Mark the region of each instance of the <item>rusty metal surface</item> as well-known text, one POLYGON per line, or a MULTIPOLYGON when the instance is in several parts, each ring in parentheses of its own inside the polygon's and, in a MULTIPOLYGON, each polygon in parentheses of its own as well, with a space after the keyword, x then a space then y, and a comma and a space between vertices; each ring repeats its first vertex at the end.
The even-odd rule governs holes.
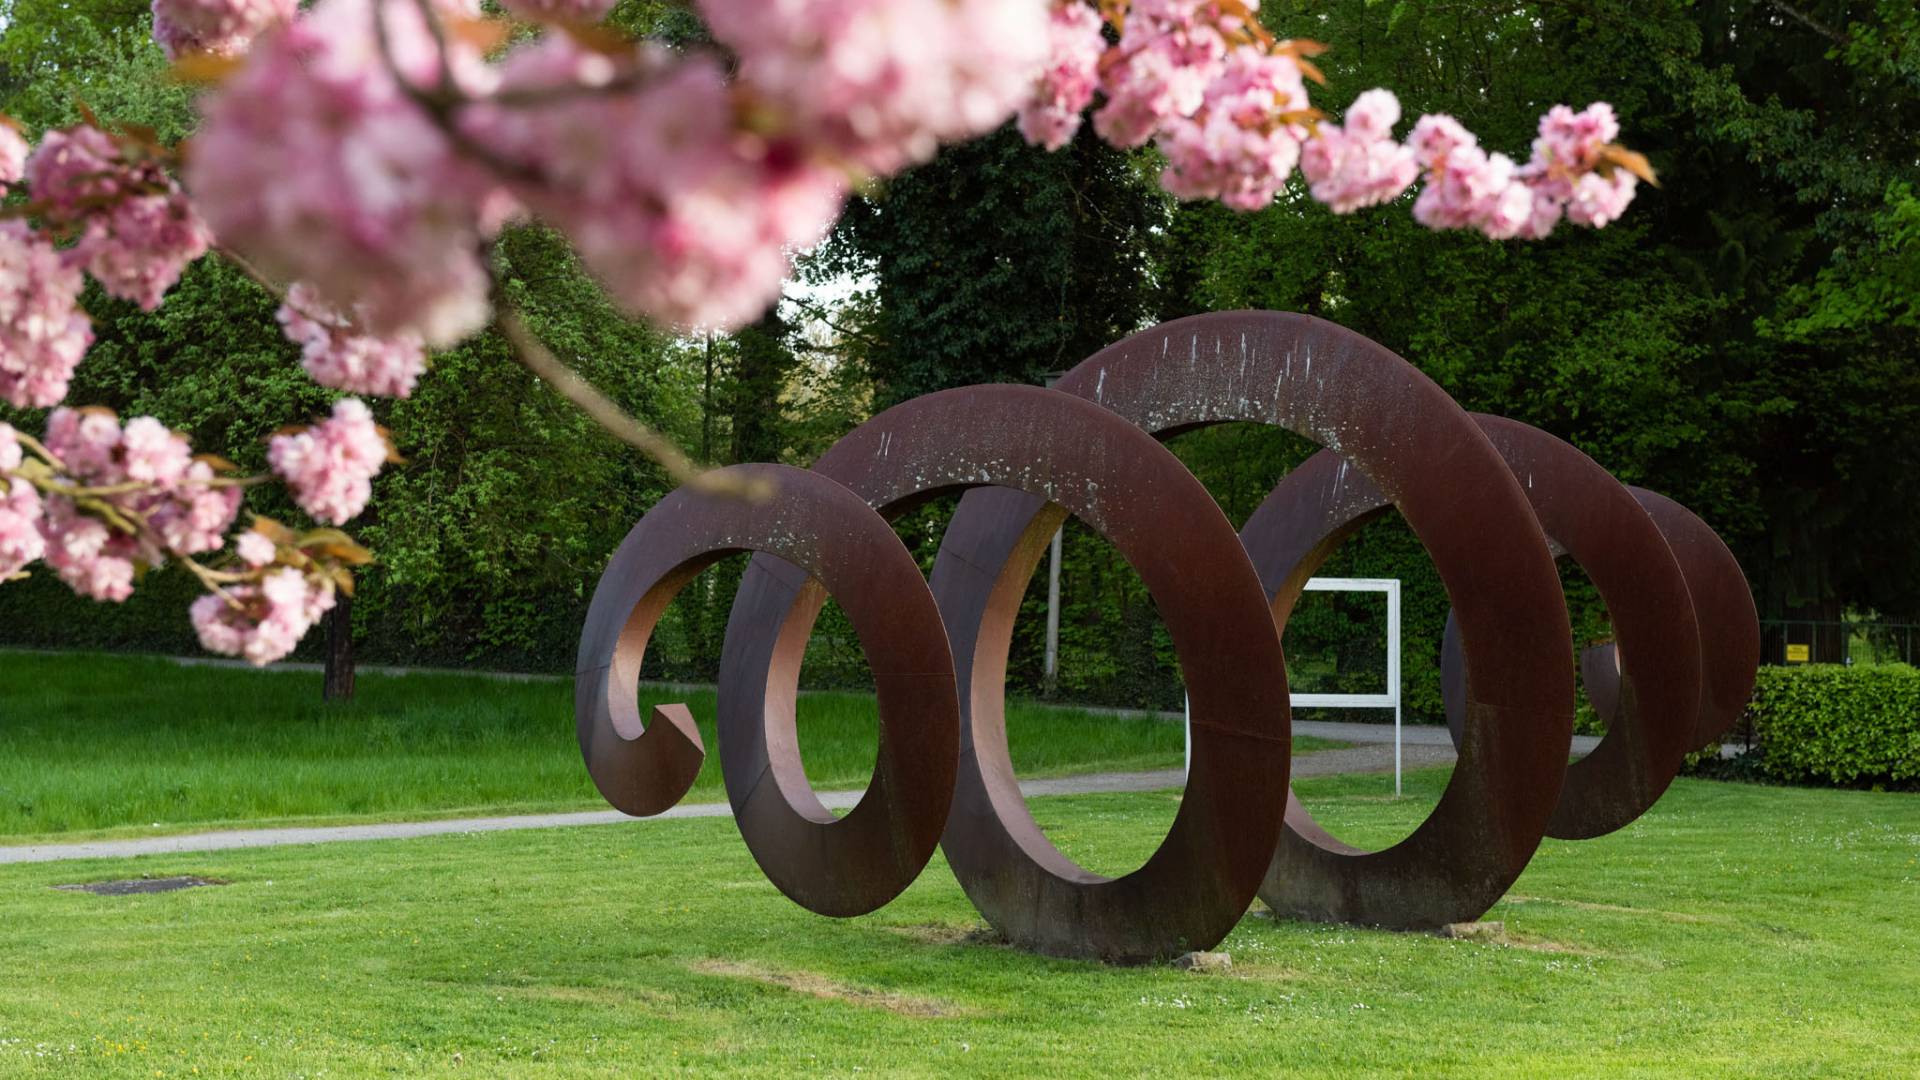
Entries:
MULTIPOLYGON (((1564 605, 1545 539, 1520 487, 1482 431, 1436 384, 1385 348, 1334 324, 1302 315, 1248 312, 1200 316, 1155 327, 1100 352, 1060 379, 1055 388, 1087 398, 1161 438, 1210 424, 1238 421, 1277 425, 1339 450, 1348 460, 1320 478, 1337 506, 1346 491, 1389 491, 1429 551, 1468 622, 1468 641, 1489 674, 1469 709, 1475 732, 1436 811, 1406 840, 1382 852, 1361 851, 1328 835, 1289 793, 1283 836, 1260 896, 1280 914, 1397 927, 1428 927, 1477 918, 1503 894, 1532 856, 1554 807, 1570 746, 1573 686, 1571 656, 1557 644, 1569 635, 1564 605)), ((933 585, 957 647, 967 640, 977 570, 1012 564, 1040 501, 985 489, 963 499, 933 572, 933 585)), ((1263 522, 1258 514, 1242 536, 1261 576, 1277 633, 1311 570, 1341 537, 1276 510, 1263 522), (1293 551, 1288 542, 1312 535, 1314 543, 1293 551)), ((982 674, 964 648, 955 649, 967 717, 997 716, 1002 692, 998 668, 982 674)), ((976 798, 963 768, 956 813, 976 798)), ((1183 671, 1189 689, 1201 685, 1190 666, 1183 671)), ((955 829, 945 845, 953 860, 955 829)))
MULTIPOLYGON (((1688 610, 1698 634, 1701 673, 1699 699, 1680 727, 1685 733, 1674 752, 1676 765, 1684 755, 1715 744, 1737 723, 1751 694, 1759 662, 1760 640, 1757 612, 1744 573, 1723 541, 1703 521, 1675 501, 1640 487, 1626 489, 1659 529, 1688 587, 1688 610)), ((1586 646, 1580 655, 1582 681, 1590 703, 1609 728, 1632 719, 1621 712, 1631 701, 1623 696, 1622 654, 1612 642, 1586 646)), ((1464 675, 1453 625, 1449 618, 1442 650, 1443 695, 1448 703, 1449 728, 1458 746, 1459 727, 1454 706, 1464 675)))
MULTIPOLYGON (((945 538, 933 584, 953 647, 965 711, 958 787, 942 847, 969 897, 1000 932, 1026 949, 1128 962, 1163 957, 1217 944, 1244 914, 1267 868, 1281 826, 1289 755, 1287 692, 1278 638, 1254 573, 1230 525, 1201 484, 1158 442, 1105 409, 1062 393, 1019 386, 989 386, 932 394, 888 410, 841 439, 813 468, 856 491, 884 515, 898 513, 933 495, 975 487, 962 506, 984 494, 1031 509, 1018 519, 970 515, 945 538), (1192 691, 1194 765, 1170 834, 1140 869, 1114 879, 1075 865, 1048 842, 1026 809, 1008 756, 1001 702, 1009 638, 1027 578, 1066 511, 1076 515, 1114 544, 1139 574, 1163 616, 1192 691), (978 528, 1007 543, 996 562, 968 549, 978 528)), ((750 688, 735 700, 752 700, 764 673, 779 685, 764 696, 785 711, 774 718, 723 707, 719 736, 729 789, 759 766, 768 743, 760 728, 789 725, 798 649, 785 667, 761 659, 805 638, 818 606, 799 594, 794 569, 760 556, 742 581, 723 655, 721 686, 750 688)))
MULTIPOLYGON (((1718 743, 1740 719, 1750 697, 1759 665, 1761 644, 1757 611, 1744 572, 1721 538, 1702 520, 1671 498, 1634 486, 1628 490, 1641 503, 1669 543, 1689 586, 1690 599, 1699 630, 1702 659, 1702 691, 1697 715, 1689 731, 1688 752, 1718 743)), ((1611 723, 1617 714, 1619 685, 1618 664, 1609 645, 1592 650, 1591 666, 1583 667, 1582 674, 1595 709, 1611 723)))
MULTIPOLYGON (((1600 695, 1613 707, 1607 733, 1594 750, 1571 766, 1546 835, 1562 839, 1586 839, 1612 832, 1635 820, 1667 790, 1687 753, 1701 691, 1699 634, 1685 578, 1660 529, 1624 486, 1575 447, 1541 430, 1506 418, 1473 414, 1524 489, 1554 551, 1581 565, 1610 611, 1625 670, 1606 683, 1600 695)), ((1471 695, 1472 667, 1462 649, 1457 624, 1450 613, 1442 646, 1442 684, 1449 726, 1458 745, 1463 745, 1464 703, 1471 695)), ((1599 657, 1583 654, 1583 674, 1590 682, 1599 665, 1612 666, 1615 652, 1599 657)))
POLYGON ((1704 523, 1653 494, 1627 491, 1572 447, 1511 421, 1470 417, 1430 380, 1383 347, 1332 324, 1298 314, 1232 313, 1177 320, 1096 353, 1049 390, 994 385, 932 394, 885 411, 840 441, 809 471, 757 465, 778 487, 773 501, 755 505, 675 492, 636 525, 600 584, 583 636, 576 695, 581 745, 601 792, 629 813, 659 813, 688 790, 705 753, 687 710, 665 705, 642 727, 633 692, 647 636, 672 594, 723 553, 754 550, 729 622, 720 670, 719 757, 734 815, 757 860, 786 895, 823 914, 856 915, 889 901, 925 866, 937 837, 969 898, 1016 945, 1051 953, 1136 962, 1214 946, 1259 893, 1279 914, 1416 929, 1476 919, 1506 891, 1546 835, 1596 835, 1642 811, 1671 780, 1679 755, 1736 719, 1758 663, 1758 625, 1739 567, 1704 523), (1140 574, 1171 634, 1192 701, 1194 765, 1173 828, 1141 869, 1113 879, 1080 868, 1050 844, 1025 808, 1007 751, 1003 681, 1018 603, 1052 533, 1070 513, 1104 535, 1140 574), (1434 812, 1402 843, 1368 852, 1331 837, 1290 793, 1288 696, 1279 636, 1307 578, 1367 518, 1397 508, 1431 555, 1458 617, 1460 761, 1434 812), (808 635, 829 593, 849 612, 874 676, 881 712, 880 757, 870 789, 848 818, 836 822, 804 781, 795 727, 796 686, 808 635), (1282 426, 1329 448, 1286 477, 1237 537, 1205 489, 1155 438, 1232 420, 1282 426), (1581 658, 1591 695, 1617 718, 1607 742, 1569 771, 1574 684, 1568 622, 1553 559, 1563 550, 1586 566, 1613 610, 1626 661, 1593 649, 1581 658), (927 583, 885 521, 933 497, 965 491, 927 583))
POLYGON ((744 465, 728 470, 771 480, 776 495, 759 503, 676 490, 643 517, 618 548, 593 597, 577 663, 576 710, 579 741, 595 784, 612 805, 633 815, 654 815, 671 807, 693 786, 705 755, 700 735, 684 705, 659 706, 643 730, 637 712, 636 687, 647 640, 667 604, 699 571, 726 555, 746 551, 773 553, 819 582, 848 613, 879 688, 880 748, 874 774, 861 803, 842 820, 823 807, 806 780, 792 732, 791 698, 761 702, 742 681, 720 686, 721 711, 786 712, 787 725, 752 777, 727 776, 742 831, 756 859, 773 883, 796 902, 825 915, 854 915, 877 909, 907 887, 930 859, 947 819, 958 754, 958 709, 949 650, 936 606, 914 559, 884 520, 848 489, 817 473, 774 465, 744 465))

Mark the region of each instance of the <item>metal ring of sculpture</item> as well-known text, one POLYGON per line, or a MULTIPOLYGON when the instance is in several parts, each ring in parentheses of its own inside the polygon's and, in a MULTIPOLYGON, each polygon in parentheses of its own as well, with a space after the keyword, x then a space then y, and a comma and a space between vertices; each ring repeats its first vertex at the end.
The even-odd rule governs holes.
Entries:
MULTIPOLYGON (((1700 636, 1702 691, 1695 721, 1689 728, 1688 750, 1701 750, 1719 742, 1742 716, 1753 689, 1760 658, 1761 643, 1757 611, 1743 571, 1723 540, 1702 520, 1671 498, 1632 486, 1628 490, 1645 509, 1665 537, 1686 578, 1700 636)), ((1582 658, 1582 674, 1591 703, 1610 724, 1618 721, 1621 667, 1615 647, 1609 644, 1587 649, 1582 658)))
MULTIPOLYGON (((985 386, 928 395, 883 412, 842 439, 814 466, 890 516, 942 492, 972 488, 961 505, 986 492, 1026 500, 1034 508, 1010 535, 1017 556, 1006 564, 967 561, 963 528, 948 533, 935 581, 965 577, 964 599, 951 588, 943 613, 956 657, 965 657, 961 696, 977 704, 960 740, 962 777, 942 846, 972 899, 1007 938, 1035 951, 1133 961, 1211 947, 1228 933, 1250 905, 1272 855, 1283 813, 1290 749, 1285 672, 1279 641, 1254 572, 1231 526, 1206 490, 1171 453, 1142 431, 1093 403, 1029 386, 985 386), (1193 756, 1186 792, 1168 837, 1140 869, 1116 879, 1079 867, 1053 847, 1028 814, 1009 760, 1000 702, 1009 636, 1031 568, 1069 510, 1099 532, 1133 565, 1161 612, 1191 689, 1193 756), (984 716, 977 703, 990 695, 996 708, 984 716)), ((818 609, 817 597, 794 591, 792 570, 760 555, 743 578, 723 649, 719 734, 728 786, 762 768, 771 741, 759 732, 790 729, 799 652, 818 609)), ((835 872, 859 876, 864 868, 844 863, 835 872)))
POLYGON ((1548 830, 1589 802, 1617 818, 1658 795, 1677 744, 1716 739, 1744 702, 1758 658, 1758 627, 1739 567, 1709 528, 1668 499, 1622 488, 1571 447, 1512 422, 1471 418, 1426 377, 1380 346, 1331 324, 1299 315, 1241 313, 1184 319, 1133 336, 1079 365, 1052 390, 1005 386, 949 391, 901 404, 854 430, 809 471, 762 467, 781 486, 773 505, 757 507, 676 492, 636 525, 603 579, 583 638, 576 706, 583 750, 608 800, 632 813, 657 813, 686 793, 700 765, 699 737, 683 707, 663 706, 642 734, 632 692, 647 634, 673 592, 724 551, 756 550, 730 617, 720 676, 719 741, 728 794, 749 847, 784 893, 817 912, 848 915, 874 909, 905 888, 938 840, 974 905, 1014 943, 1047 952, 1136 961, 1217 944, 1258 892, 1280 913, 1413 929, 1478 917, 1513 883, 1548 830), (1083 870, 1050 845, 1026 810, 1007 752, 1002 685, 1017 604, 1051 534, 1071 511, 1112 541, 1142 577, 1170 629, 1193 703, 1194 767, 1172 830, 1143 868, 1114 880, 1083 870), (1371 854, 1338 842, 1316 824, 1288 789, 1288 705, 1279 634, 1308 576, 1362 520, 1391 504, 1402 512, 1431 555, 1457 612, 1466 664, 1460 762, 1437 808, 1404 842, 1371 854), (805 785, 793 712, 803 647, 829 591, 849 610, 881 693, 881 760, 866 798, 837 823, 805 785), (1230 420, 1277 424, 1330 448, 1287 476, 1237 539, 1207 492, 1154 437, 1230 420), (1547 531, 1565 539, 1613 604, 1629 666, 1621 679, 1588 673, 1590 694, 1616 717, 1618 751, 1593 755, 1564 800, 1574 695, 1567 615, 1547 531), (953 490, 966 490, 927 583, 884 519, 953 490))
MULTIPOLYGON (((807 782, 789 724, 785 751, 767 755, 767 767, 750 778, 727 777, 748 846, 771 881, 796 902, 824 915, 862 915, 885 904, 911 884, 931 857, 948 815, 957 760, 958 710, 951 658, 936 606, 915 561, 893 530, 856 495, 819 473, 774 465, 741 465, 725 471, 771 482, 776 495, 764 502, 675 490, 640 520, 618 548, 592 599, 576 669, 576 716, 580 744, 594 782, 612 805, 635 816, 661 813, 682 798, 695 782, 706 751, 685 705, 658 705, 643 730, 637 708, 637 680, 648 639, 670 600, 703 569, 729 554, 749 551, 773 553, 823 584, 847 611, 875 679, 881 734, 875 772, 860 804, 842 820, 823 807, 807 782)), ((738 692, 723 685, 722 699, 738 692)))
MULTIPOLYGON (((1057 381, 1056 389, 1088 398, 1163 439, 1201 426, 1240 421, 1279 426, 1338 450, 1397 505, 1429 552, 1450 595, 1472 612, 1466 637, 1478 670, 1498 669, 1491 681, 1474 685, 1473 730, 1441 802, 1409 838, 1383 851, 1368 852, 1337 841, 1288 793, 1283 835, 1261 895, 1283 915, 1404 928, 1430 927, 1477 918, 1504 894, 1529 861, 1553 811, 1571 742, 1574 685, 1570 652, 1553 644, 1569 636, 1563 597, 1546 541, 1516 478, 1478 427, 1440 387, 1388 349, 1334 324, 1302 315, 1248 312, 1197 316, 1143 331, 1095 355, 1057 381)), ((981 490, 961 501, 931 579, 955 648, 955 670, 963 686, 963 723, 980 743, 982 720, 998 729, 1003 704, 1000 680, 1011 629, 977 630, 968 616, 980 587, 969 568, 1006 566, 1022 586, 1033 565, 1012 562, 1024 521, 1040 511, 1039 501, 999 490, 981 490)), ((1008 853, 993 818, 951 828, 942 847, 973 902, 997 928, 1024 902, 1016 878, 1006 887, 1008 853)), ((1255 544, 1249 547, 1279 632, 1308 574, 1255 544)), ((979 775, 962 764, 955 816, 982 801, 982 784, 1012 781, 979 775)))
MULTIPOLYGON (((1610 610, 1627 665, 1614 721, 1595 750, 1570 766, 1546 835, 1562 839, 1586 839, 1612 832, 1639 817, 1670 786, 1688 749, 1701 694, 1699 633, 1686 580, 1661 531, 1624 486, 1579 450, 1547 433, 1510 419, 1472 414, 1523 487, 1556 555, 1564 552, 1586 571, 1610 610)), ((1348 477, 1335 514, 1327 507, 1330 479, 1344 467, 1340 455, 1324 451, 1287 475, 1250 519, 1241 536, 1251 552, 1275 551, 1273 561, 1256 560, 1276 570, 1293 558, 1310 560, 1288 572, 1311 576, 1327 546, 1302 525, 1316 520, 1327 535, 1346 534, 1386 510, 1388 503, 1362 478, 1348 477)), ((1464 719, 1461 704, 1472 696, 1456 623, 1450 612, 1442 668, 1450 728, 1464 719)), ((1268 883, 1269 904, 1286 896, 1286 881, 1278 875, 1268 883)))

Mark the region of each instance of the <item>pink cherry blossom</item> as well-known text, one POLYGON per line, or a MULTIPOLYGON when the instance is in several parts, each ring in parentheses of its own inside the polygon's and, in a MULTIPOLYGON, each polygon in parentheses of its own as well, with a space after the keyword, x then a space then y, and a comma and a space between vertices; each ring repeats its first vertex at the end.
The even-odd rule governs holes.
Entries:
POLYGON ((1430 176, 1413 208, 1415 220, 1435 229, 1473 228, 1496 240, 1517 236, 1533 217, 1533 192, 1516 175, 1516 167, 1510 158, 1500 153, 1489 154, 1476 145, 1456 144, 1430 176))
POLYGON ((1576 224, 1599 229, 1622 215, 1636 193, 1637 179, 1633 174, 1604 163, 1604 151, 1619 135, 1619 124, 1610 105, 1597 101, 1578 113, 1564 105, 1557 105, 1541 118, 1531 160, 1522 171, 1535 193, 1535 214, 1523 234, 1531 238, 1545 237, 1563 216, 1576 224))
POLYGON ((701 0, 698 5, 715 37, 740 56, 742 78, 784 112, 803 138, 872 173, 883 175, 932 156, 938 144, 984 134, 1007 120, 1026 97, 1047 56, 1047 9, 1040 0, 701 0))
POLYGON ((618 303, 668 326, 728 329, 750 321, 776 299, 789 269, 789 250, 818 242, 838 212, 848 192, 846 176, 813 156, 792 138, 740 130, 730 89, 718 64, 705 56, 679 59, 645 48, 617 58, 584 49, 563 37, 551 37, 516 50, 502 65, 503 93, 622 82, 620 89, 532 106, 476 105, 462 118, 463 130, 504 157, 527 164, 538 178, 514 183, 513 193, 538 216, 561 229, 618 303))
POLYGON ((1102 138, 1119 147, 1140 146, 1171 122, 1191 117, 1204 104, 1209 88, 1224 74, 1230 49, 1216 17, 1212 5, 1200 0, 1141 0, 1130 8, 1121 39, 1101 83, 1108 100, 1094 115, 1094 126, 1102 138))
POLYGON ((249 531, 238 535, 233 546, 237 557, 245 564, 251 567, 258 568, 272 564, 278 557, 277 545, 266 536, 258 532, 249 531))
POLYGON ((1577 113, 1565 105, 1555 105, 1541 118, 1534 146, 1535 159, 1573 174, 1591 171, 1599 161, 1601 148, 1619 138, 1619 124, 1611 106, 1604 102, 1598 102, 1577 113))
POLYGON ((243 658, 260 667, 289 655, 314 624, 336 604, 333 584, 322 578, 310 578, 290 567, 267 573, 259 583, 246 582, 227 587, 222 594, 211 593, 196 600, 190 608, 190 618, 203 646, 211 652, 243 658))
MULTIPOLYGON (((156 567, 169 556, 187 556, 219 549, 240 505, 243 494, 238 487, 218 485, 210 464, 193 460, 187 440, 150 417, 135 418, 122 427, 112 412, 103 409, 59 409, 49 416, 45 442, 75 484, 88 487, 114 487, 133 482, 145 487, 100 497, 146 525, 147 532, 133 542, 125 557, 156 567)), ((52 496, 50 502, 65 508, 72 504, 64 496, 52 496)))
POLYGON ((184 481, 192 463, 191 447, 185 439, 171 431, 153 417, 139 417, 127 422, 121 434, 120 443, 121 470, 126 479, 150 483, 163 488, 174 488, 184 481))
POLYGON ((149 510, 150 523, 167 551, 177 556, 188 556, 218 550, 224 546, 226 533, 236 517, 244 494, 239 487, 214 485, 215 476, 210 465, 197 461, 190 466, 179 485, 172 489, 149 510))
POLYGON ((47 133, 26 164, 26 177, 32 195, 51 225, 80 232, 80 241, 63 255, 69 262, 84 265, 108 293, 153 311, 186 265, 207 252, 211 234, 179 188, 153 160, 129 160, 112 137, 90 125, 47 133))
POLYGON ((408 398, 426 366, 425 348, 418 334, 405 333, 385 338, 367 334, 325 301, 312 286, 296 282, 277 313, 287 338, 301 345, 303 369, 319 384, 351 393, 408 398))
POLYGON ((1565 200, 1536 178, 1528 176, 1525 181, 1531 192, 1532 208, 1527 223, 1516 233, 1517 238, 1532 240, 1542 239, 1551 234, 1565 214, 1565 200))
MULTIPOLYGON (((217 236, 277 279, 308 282, 343 309, 361 314, 370 333, 382 336, 415 334, 434 347, 452 344, 483 326, 489 317, 488 276, 478 252, 498 221, 482 215, 500 184, 488 169, 457 148, 396 80, 383 58, 373 19, 382 18, 398 70, 415 86, 438 85, 441 73, 436 46, 415 5, 371 0, 322 0, 286 28, 255 43, 243 68, 203 101, 204 122, 186 175, 217 236)), ((493 79, 477 50, 450 35, 450 78, 467 93, 485 94, 493 79)))
POLYGON ((0 191, 6 186, 19 182, 25 175, 25 163, 31 148, 19 130, 4 119, 0 117, 0 191))
POLYGON ((79 125, 68 129, 47 131, 25 164, 25 179, 46 220, 61 225, 77 222, 114 200, 138 191, 131 183, 135 180, 121 164, 121 151, 110 135, 90 125, 79 125))
POLYGON ((0 473, 11 472, 19 468, 24 458, 23 449, 19 441, 17 431, 10 425, 0 421, 0 473))
POLYGON ((1600 229, 1620 217, 1634 198, 1638 178, 1623 169, 1616 169, 1609 178, 1597 172, 1588 172, 1573 183, 1571 194, 1565 208, 1566 217, 1575 224, 1600 229))
POLYGON ((168 195, 143 196, 122 200, 112 210, 96 217, 71 256, 84 259, 88 271, 109 294, 134 302, 148 312, 157 309, 166 291, 178 280, 185 266, 207 252, 211 237, 202 220, 178 191, 168 195))
POLYGON ((171 61, 194 53, 233 58, 244 53, 255 38, 272 27, 294 17, 298 0, 152 0, 153 36, 171 61))
POLYGON ((1054 151, 1066 145, 1081 126, 1081 112, 1090 104, 1099 81, 1099 63, 1108 46, 1103 35, 1103 20, 1095 9, 1077 0, 1054 4, 1048 30, 1049 58, 1030 99, 1019 113, 1019 130, 1028 141, 1054 151))
POLYGON ((118 418, 109 410, 93 407, 82 409, 58 408, 49 415, 43 442, 59 460, 68 474, 81 481, 96 484, 116 483, 125 478, 117 462, 122 435, 118 418))
POLYGON ((274 472, 286 483, 298 504, 314 519, 338 526, 361 513, 371 496, 371 481, 388 459, 390 447, 365 404, 349 397, 336 403, 331 418, 300 432, 273 436, 269 443, 268 460, 274 472))
POLYGON ((1379 89, 1364 92, 1347 112, 1345 126, 1322 123, 1303 149, 1300 166, 1311 187, 1312 196, 1338 213, 1348 213, 1363 207, 1390 201, 1405 191, 1420 174, 1413 149, 1396 143, 1390 134, 1401 113, 1397 99, 1390 91, 1379 89))
POLYGON ((11 577, 44 556, 45 542, 41 532, 43 509, 38 491, 28 481, 0 476, 0 583, 11 577))
POLYGON ((133 538, 112 531, 98 519, 80 513, 67 498, 47 498, 43 529, 45 540, 44 558, 64 583, 80 594, 99 601, 121 602, 131 595, 140 545, 133 538))
POLYGON ((71 376, 93 340, 90 321, 77 304, 83 282, 81 276, 54 248, 20 220, 0 221, 0 398, 17 408, 41 408, 56 404, 65 397, 71 376))
POLYGON ((1445 114, 1430 114, 1419 117, 1406 144, 1414 151, 1417 163, 1424 169, 1432 169, 1444 162, 1455 148, 1478 146, 1478 139, 1454 118, 1445 114))
POLYGON ((1434 228, 1474 228, 1495 239, 1540 239, 1550 234, 1562 218, 1597 229, 1618 218, 1634 198, 1637 177, 1607 161, 1606 152, 1620 130, 1612 107, 1601 101, 1579 112, 1558 104, 1541 118, 1532 158, 1517 168, 1505 155, 1483 151, 1472 134, 1445 115, 1422 116, 1408 142, 1421 166, 1428 170, 1427 182, 1414 206, 1415 219, 1434 228))
POLYGON ((1161 182, 1167 192, 1186 199, 1212 198, 1238 210, 1257 210, 1270 204, 1298 161, 1306 128, 1282 117, 1309 107, 1300 68, 1290 56, 1269 53, 1254 46, 1240 46, 1231 52, 1218 78, 1207 88, 1202 109, 1192 118, 1175 118, 1164 125, 1159 144, 1169 161, 1161 182))

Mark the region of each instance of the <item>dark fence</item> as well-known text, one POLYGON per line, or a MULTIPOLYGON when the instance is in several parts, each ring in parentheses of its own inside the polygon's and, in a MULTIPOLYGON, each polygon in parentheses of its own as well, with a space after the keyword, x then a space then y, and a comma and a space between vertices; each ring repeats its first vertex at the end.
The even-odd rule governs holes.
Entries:
POLYGON ((1828 664, 1917 663, 1920 653, 1920 623, 1853 620, 1831 621, 1809 620, 1762 620, 1762 662, 1770 664, 1824 663, 1828 664))

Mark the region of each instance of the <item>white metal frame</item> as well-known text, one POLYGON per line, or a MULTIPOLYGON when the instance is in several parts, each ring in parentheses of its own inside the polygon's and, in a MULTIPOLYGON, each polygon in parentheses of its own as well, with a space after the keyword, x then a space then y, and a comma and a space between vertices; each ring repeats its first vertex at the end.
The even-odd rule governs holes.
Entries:
MULTIPOLYGON (((1290 702, 1293 707, 1357 708, 1392 708, 1394 716, 1394 777, 1396 798, 1402 792, 1402 749, 1401 736, 1402 714, 1401 657, 1401 582, 1395 579, 1337 578, 1312 578, 1304 585, 1304 591, 1335 592, 1382 592, 1387 598, 1387 646, 1386 691, 1378 694, 1346 694, 1290 693, 1290 702)), ((1189 705, 1186 716, 1187 740, 1187 765, 1191 763, 1191 714, 1189 705)))

